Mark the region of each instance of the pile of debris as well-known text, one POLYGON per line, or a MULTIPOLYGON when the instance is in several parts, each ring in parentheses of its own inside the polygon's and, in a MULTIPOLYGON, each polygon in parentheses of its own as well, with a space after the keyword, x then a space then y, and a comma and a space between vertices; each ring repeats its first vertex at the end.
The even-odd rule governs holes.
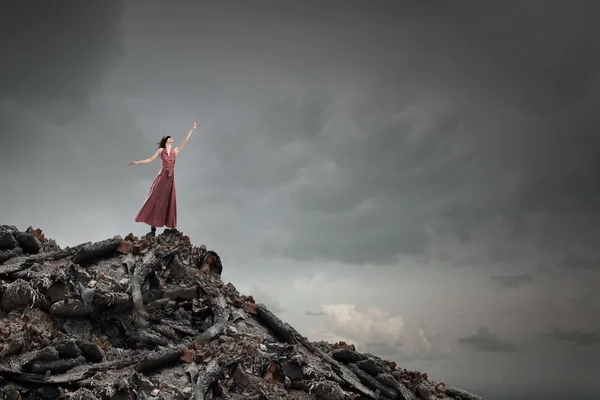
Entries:
POLYGON ((191 244, 188 237, 174 230, 142 239, 129 235, 62 249, 37 230, 18 231, 15 227, 2 225, 0 232, 0 399, 251 399, 260 400, 291 399, 355 400, 362 399, 448 399, 471 400, 479 397, 431 380, 424 374, 399 368, 393 363, 369 354, 362 354, 344 343, 311 342, 252 298, 240 294, 231 283, 225 284, 221 281, 222 263, 217 253, 191 244))

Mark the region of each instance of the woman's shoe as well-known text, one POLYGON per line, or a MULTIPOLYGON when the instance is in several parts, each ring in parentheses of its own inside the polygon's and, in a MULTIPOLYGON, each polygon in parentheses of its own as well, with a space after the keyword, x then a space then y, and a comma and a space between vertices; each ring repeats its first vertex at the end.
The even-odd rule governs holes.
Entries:
POLYGON ((156 236, 156 227, 151 227, 151 232, 149 232, 146 236, 147 239, 152 238, 156 236))

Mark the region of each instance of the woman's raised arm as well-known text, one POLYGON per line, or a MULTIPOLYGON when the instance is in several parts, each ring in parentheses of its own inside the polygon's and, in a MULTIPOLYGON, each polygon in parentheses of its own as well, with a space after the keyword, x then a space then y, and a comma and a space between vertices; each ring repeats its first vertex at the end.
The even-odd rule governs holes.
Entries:
POLYGON ((184 138, 181 144, 175 148, 175 152, 178 153, 182 150, 194 130, 197 126, 199 122, 197 119, 193 124, 192 128, 189 131, 184 138))

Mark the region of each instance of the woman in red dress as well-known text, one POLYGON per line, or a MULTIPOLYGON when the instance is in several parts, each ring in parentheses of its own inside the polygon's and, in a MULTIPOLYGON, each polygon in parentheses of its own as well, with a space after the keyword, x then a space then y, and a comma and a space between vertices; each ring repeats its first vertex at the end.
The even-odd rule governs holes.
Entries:
POLYGON ((198 126, 198 121, 195 121, 192 127, 184 138, 181 144, 177 148, 172 148, 173 139, 169 136, 165 135, 158 144, 159 148, 150 158, 144 160, 129 162, 130 166, 150 163, 160 156, 161 162, 161 168, 151 187, 148 195, 146 199, 134 220, 137 222, 142 222, 151 226, 150 236, 155 236, 156 227, 167 227, 176 232, 177 224, 176 191, 174 177, 174 167, 176 158, 178 154, 183 148, 194 130, 198 126))

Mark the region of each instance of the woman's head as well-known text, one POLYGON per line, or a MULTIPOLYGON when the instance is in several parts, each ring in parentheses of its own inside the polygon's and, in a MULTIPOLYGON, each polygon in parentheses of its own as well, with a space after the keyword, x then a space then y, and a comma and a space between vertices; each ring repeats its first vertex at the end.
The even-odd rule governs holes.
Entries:
POLYGON ((167 143, 169 143, 169 144, 173 142, 173 140, 170 135, 166 135, 164 136, 163 136, 158 144, 159 148, 165 148, 167 143))

